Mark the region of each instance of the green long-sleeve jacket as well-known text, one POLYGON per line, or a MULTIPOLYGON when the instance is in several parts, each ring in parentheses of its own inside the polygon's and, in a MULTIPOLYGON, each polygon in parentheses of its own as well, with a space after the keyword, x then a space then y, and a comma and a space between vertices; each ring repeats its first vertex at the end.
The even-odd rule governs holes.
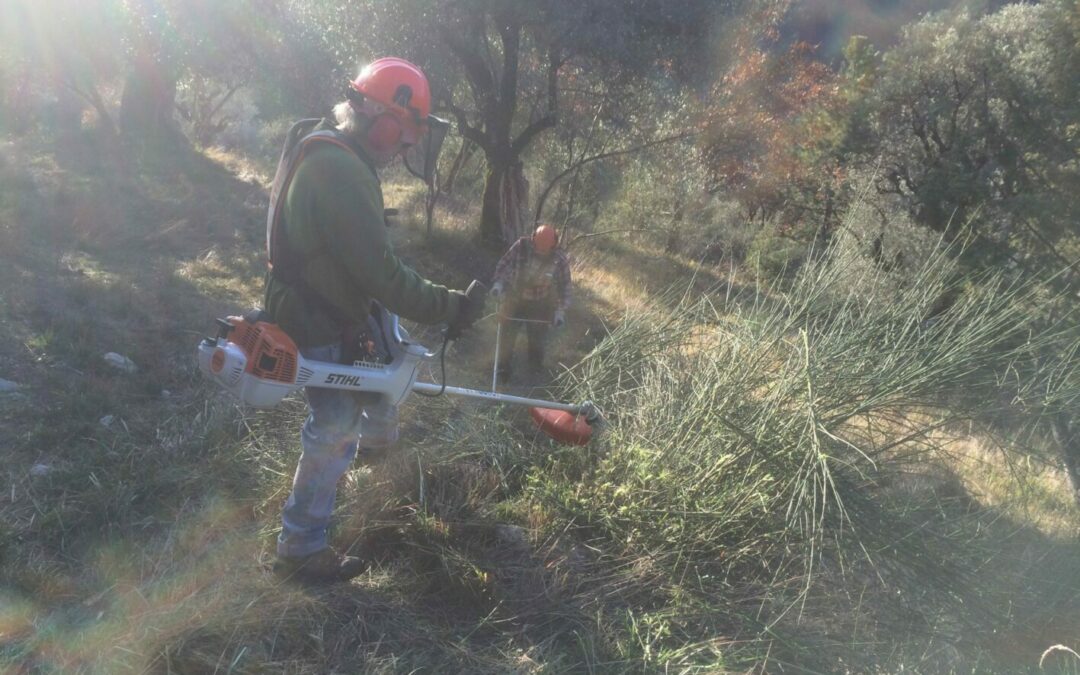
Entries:
MULTIPOLYGON (((396 258, 386 232, 381 184, 373 168, 356 154, 331 143, 314 142, 301 161, 285 194, 282 218, 290 250, 304 262, 298 270, 309 287, 337 310, 335 319, 326 308, 305 300, 304 293, 269 274, 265 294, 265 309, 301 348, 339 342, 342 332, 341 319, 364 323, 373 298, 398 315, 418 322, 432 324, 451 320, 457 315, 461 294, 428 281, 396 258)), ((326 119, 315 130, 332 128, 326 119)), ((358 154, 363 151, 354 143, 349 144, 358 154)))

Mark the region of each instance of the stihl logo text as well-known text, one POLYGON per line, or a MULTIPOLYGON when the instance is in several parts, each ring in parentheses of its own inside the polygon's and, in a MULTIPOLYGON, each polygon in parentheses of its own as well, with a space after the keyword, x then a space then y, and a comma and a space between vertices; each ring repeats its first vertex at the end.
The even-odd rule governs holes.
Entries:
POLYGON ((327 375, 325 382, 327 384, 350 386, 356 387, 361 385, 362 377, 354 375, 336 374, 332 373, 327 375))

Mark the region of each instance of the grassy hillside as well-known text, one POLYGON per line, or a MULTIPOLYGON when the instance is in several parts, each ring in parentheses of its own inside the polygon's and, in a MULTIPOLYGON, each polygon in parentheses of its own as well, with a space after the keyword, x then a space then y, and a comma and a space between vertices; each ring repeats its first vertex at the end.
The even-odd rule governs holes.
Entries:
MULTIPOLYGON (((927 672, 1040 672, 1040 656, 1052 645, 1080 646, 1080 518, 1063 476, 1022 413, 1035 385, 1075 401, 1075 364, 1039 361, 1039 346, 1069 339, 1067 330, 1035 333, 1023 310, 1039 297, 992 279, 957 279, 943 255, 918 262, 907 285, 878 270, 837 263, 811 267, 791 289, 756 288, 725 264, 713 270, 659 251, 645 239, 597 238, 575 242, 576 305, 555 349, 556 381, 527 383, 569 398, 590 397, 607 413, 606 431, 587 449, 558 448, 535 432, 521 413, 441 399, 408 402, 401 445, 374 466, 358 466, 342 480, 334 542, 373 555, 378 564, 353 583, 319 591, 279 585, 268 572, 277 524, 296 461, 303 403, 295 398, 276 411, 244 411, 200 380, 193 361, 194 344, 215 318, 259 302, 266 177, 240 157, 175 148, 118 148, 82 137, 4 141, 0 179, 0 375, 19 387, 0 395, 0 439, 7 485, 0 485, 0 667, 6 672, 927 672), (129 374, 105 362, 108 351, 129 357, 138 370, 129 374), (1011 392, 1012 401, 987 399, 990 389, 1011 392), (961 298, 941 313, 939 299, 961 298)), ((423 235, 416 187, 391 178, 386 203, 406 209, 395 235, 399 252, 426 274, 457 287, 493 268, 497 254, 471 244, 475 207, 449 203, 432 238, 423 235)), ((452 350, 449 373, 453 383, 483 386, 489 381, 494 329, 489 319, 452 350)), ((1080 660, 1061 649, 1045 655, 1042 672, 1077 672, 1080 660)), ((419 327, 414 334, 433 345, 436 330, 419 327)))

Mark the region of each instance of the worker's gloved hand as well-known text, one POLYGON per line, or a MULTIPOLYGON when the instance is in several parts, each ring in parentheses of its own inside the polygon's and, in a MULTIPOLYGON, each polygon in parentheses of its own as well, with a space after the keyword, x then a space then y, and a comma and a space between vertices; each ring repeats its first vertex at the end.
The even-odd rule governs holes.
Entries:
POLYGON ((554 312, 552 322, 553 328, 562 328, 566 323, 564 310, 559 309, 554 312))
POLYGON ((501 298, 504 293, 504 287, 502 281, 496 281, 491 288, 490 295, 497 300, 501 298))
POLYGON ((447 340, 457 340, 464 331, 471 327, 477 320, 483 316, 488 290, 481 282, 474 280, 463 295, 459 299, 459 308, 456 316, 449 322, 446 333, 447 340))

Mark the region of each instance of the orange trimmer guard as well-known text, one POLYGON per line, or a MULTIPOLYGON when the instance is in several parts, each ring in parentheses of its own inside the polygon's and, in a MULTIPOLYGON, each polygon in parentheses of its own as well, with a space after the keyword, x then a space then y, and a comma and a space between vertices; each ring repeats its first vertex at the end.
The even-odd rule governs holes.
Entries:
POLYGON ((571 445, 585 446, 590 441, 592 434, 592 428, 583 415, 575 415, 570 412, 537 407, 531 407, 530 412, 531 416, 542 432, 560 443, 571 445))

